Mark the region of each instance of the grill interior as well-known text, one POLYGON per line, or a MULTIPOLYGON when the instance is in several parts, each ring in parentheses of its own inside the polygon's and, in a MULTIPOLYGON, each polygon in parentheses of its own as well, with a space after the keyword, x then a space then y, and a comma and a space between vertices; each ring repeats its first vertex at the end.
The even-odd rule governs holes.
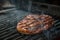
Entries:
POLYGON ((15 11, 11 11, 4 13, 6 14, 0 14, 0 40, 52 40, 57 36, 59 35, 56 35, 60 33, 60 28, 59 30, 60 26, 60 20, 59 19, 55 19, 55 23, 51 29, 43 31, 42 33, 34 35, 26 35, 18 33, 16 29, 17 24, 24 16, 29 14, 29 13, 24 11, 18 10, 13 10, 15 11))

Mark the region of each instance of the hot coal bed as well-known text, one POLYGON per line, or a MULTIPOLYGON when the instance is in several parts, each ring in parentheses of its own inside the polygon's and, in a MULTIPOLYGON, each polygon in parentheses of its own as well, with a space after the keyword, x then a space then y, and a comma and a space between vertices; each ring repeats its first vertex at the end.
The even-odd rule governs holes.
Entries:
POLYGON ((30 8, 30 7, 26 8, 23 6, 24 8, 21 7, 20 9, 22 9, 22 10, 17 10, 17 9, 15 9, 11 11, 8 11, 8 12, 2 13, 0 14, 0 40, 56 40, 57 37, 60 37, 60 19, 58 17, 57 18, 55 13, 59 13, 59 12, 57 12, 57 9, 59 9, 58 7, 51 7, 51 9, 53 8, 53 10, 52 11, 50 10, 49 12, 46 6, 42 5, 44 9, 41 8, 41 9, 39 9, 40 7, 38 6, 38 3, 32 4, 33 5, 30 10, 28 8, 30 8), (36 34, 36 35, 25 35, 17 32, 16 28, 17 24, 21 20, 27 15, 31 13, 29 13, 30 12, 34 14, 41 14, 43 12, 45 14, 51 15, 55 19, 54 21, 55 21, 54 25, 52 26, 52 28, 49 29, 49 30, 45 30, 45 31, 43 31, 42 33, 39 34, 36 34), (56 8, 55 13, 54 12, 53 10, 54 10, 54 8, 56 8), (29 12, 26 11, 29 10, 29 12), (53 15, 52 15, 53 12, 53 15), (35 6, 35 5, 37 5, 35 6), (27 9, 27 10, 26 10, 27 9))

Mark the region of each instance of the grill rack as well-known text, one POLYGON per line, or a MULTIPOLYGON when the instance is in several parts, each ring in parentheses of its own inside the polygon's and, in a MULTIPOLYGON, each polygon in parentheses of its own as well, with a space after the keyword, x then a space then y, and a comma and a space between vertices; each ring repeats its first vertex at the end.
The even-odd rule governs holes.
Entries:
POLYGON ((55 39, 52 37, 55 37, 55 34, 58 35, 56 34, 60 33, 60 30, 58 30, 60 27, 60 20, 56 19, 55 22, 54 26, 56 26, 51 28, 52 29, 47 30, 46 29, 43 33, 34 35, 26 35, 18 33, 16 29, 16 26, 19 20, 20 21, 26 14, 27 16, 27 12, 23 11, 19 11, 15 10, 13 11, 8 12, 5 14, 1 14, 0 17, 0 39, 3 40, 50 40, 55 39), (9 14, 8 15, 8 13, 9 13, 9 14), (24 13, 25 13, 25 14, 24 15, 24 13), (46 35, 47 34, 49 35, 46 35), (53 35, 54 35, 54 36, 53 36, 53 35))

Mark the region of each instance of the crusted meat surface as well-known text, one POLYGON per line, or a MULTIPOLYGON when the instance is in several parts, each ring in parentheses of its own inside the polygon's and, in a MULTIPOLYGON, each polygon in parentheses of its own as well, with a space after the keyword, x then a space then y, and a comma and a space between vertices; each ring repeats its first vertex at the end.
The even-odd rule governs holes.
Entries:
POLYGON ((50 16, 48 15, 43 14, 45 15, 35 15, 31 14, 29 15, 28 15, 23 19, 19 22, 18 22, 17 26, 17 30, 19 33, 28 34, 36 34, 42 32, 43 30, 47 30, 51 27, 52 27, 54 19, 50 16))

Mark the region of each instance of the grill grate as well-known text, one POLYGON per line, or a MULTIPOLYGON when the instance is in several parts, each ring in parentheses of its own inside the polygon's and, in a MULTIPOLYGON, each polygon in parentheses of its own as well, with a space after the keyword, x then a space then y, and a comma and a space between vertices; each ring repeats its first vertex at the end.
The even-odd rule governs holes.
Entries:
POLYGON ((60 29, 60 20, 55 20, 55 24, 54 27, 53 27, 49 30, 47 31, 46 29, 43 33, 34 35, 24 35, 17 32, 16 27, 18 21, 22 19, 22 17, 23 17, 28 14, 28 13, 24 11, 20 11, 14 10, 16 11, 12 11, 5 13, 7 14, 1 14, 0 17, 0 39, 3 40, 48 40, 48 38, 50 38, 52 39, 53 35, 56 36, 53 34, 58 34, 59 31, 60 33, 59 27, 60 29), (49 35, 52 35, 50 37, 47 35, 45 34, 48 34, 49 31, 49 35), (24 13, 25 13, 25 14, 24 15, 24 13), (1 19, 1 17, 2 17, 2 18, 1 19))

